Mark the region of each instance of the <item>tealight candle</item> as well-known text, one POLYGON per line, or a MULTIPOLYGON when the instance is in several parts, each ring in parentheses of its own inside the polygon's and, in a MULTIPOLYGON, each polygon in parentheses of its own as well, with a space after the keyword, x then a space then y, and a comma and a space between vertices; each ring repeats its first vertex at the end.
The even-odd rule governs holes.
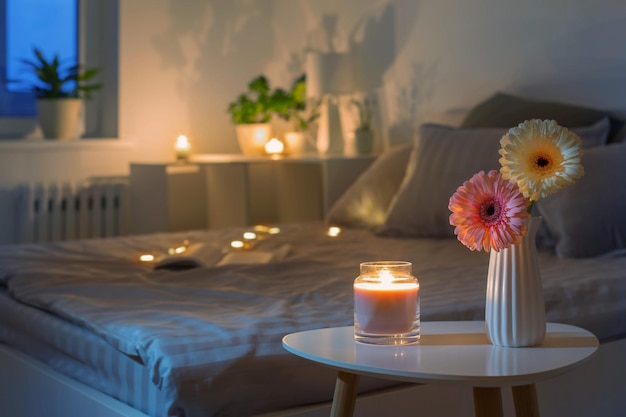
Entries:
POLYGON ((378 262, 365 262, 360 265, 360 274, 354 282, 354 318, 355 338, 358 342, 385 345, 398 345, 418 343, 420 336, 419 283, 416 277, 412 275, 410 262, 396 261, 380 261, 378 262))
POLYGON ((237 240, 233 240, 235 241, 231 241, 231 247, 235 249, 243 249, 244 247, 245 246, 243 241, 237 240))
POLYGON ((341 228, 336 226, 332 226, 328 228, 327 235, 330 237, 338 237, 341 232, 341 228))
POLYGON ((179 135, 175 143, 176 159, 180 162, 186 162, 189 157, 191 145, 188 139, 185 135, 179 135))
POLYGON ((151 254, 143 254, 139 256, 139 260, 142 262, 151 262, 155 261, 155 256, 151 254))
POLYGON ((279 155, 283 153, 284 151, 284 146, 283 142, 276 138, 271 138, 265 145, 265 152, 269 155, 279 155))
POLYGON ((257 234, 254 232, 244 232, 243 234, 243 238, 247 240, 253 240, 257 238, 257 234))

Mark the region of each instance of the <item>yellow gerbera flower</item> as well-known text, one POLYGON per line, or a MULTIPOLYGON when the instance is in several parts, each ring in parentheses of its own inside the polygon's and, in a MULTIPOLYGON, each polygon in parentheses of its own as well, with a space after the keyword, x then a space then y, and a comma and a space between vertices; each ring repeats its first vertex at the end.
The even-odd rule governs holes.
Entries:
POLYGON ((585 173, 581 164, 582 152, 582 143, 580 138, 574 133, 560 126, 554 120, 544 120, 532 119, 512 128, 500 140, 501 148, 499 152, 501 156, 499 160, 501 167, 500 172, 505 179, 517 184, 524 196, 532 201, 545 197, 574 182, 585 173))

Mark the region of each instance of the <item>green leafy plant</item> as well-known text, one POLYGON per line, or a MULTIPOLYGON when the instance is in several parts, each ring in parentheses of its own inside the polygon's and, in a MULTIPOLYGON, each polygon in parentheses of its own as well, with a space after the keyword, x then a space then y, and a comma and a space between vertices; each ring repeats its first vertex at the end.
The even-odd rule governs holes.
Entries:
POLYGON ((311 106, 307 106, 306 91, 306 79, 304 74, 295 80, 289 90, 280 88, 272 89, 266 77, 262 75, 257 76, 248 83, 248 90, 242 94, 234 101, 230 103, 227 110, 231 116, 231 121, 235 124, 262 123, 269 122, 274 114, 284 120, 293 122, 295 130, 302 131, 306 130, 319 116, 320 100, 314 101, 311 106))
POLYGON ((229 104, 228 111, 230 113, 232 122, 236 124, 265 123, 270 121, 273 113, 273 106, 269 83, 265 76, 261 75, 248 82, 248 91, 242 94, 234 101, 229 104))
POLYGON ((21 61, 33 69, 39 82, 32 85, 33 90, 38 98, 78 98, 82 96, 89 99, 92 95, 92 92, 101 88, 101 84, 88 84, 100 71, 96 68, 92 68, 82 71, 80 65, 69 65, 62 64, 60 58, 56 54, 51 60, 47 60, 40 49, 34 48, 35 60, 24 59, 21 61))
POLYGON ((304 74, 295 79, 289 91, 278 89, 273 93, 274 103, 274 110, 277 115, 284 120, 292 122, 296 131, 306 131, 318 118, 320 114, 319 110, 321 103, 321 99, 315 99, 307 102, 306 91, 306 75, 304 74))

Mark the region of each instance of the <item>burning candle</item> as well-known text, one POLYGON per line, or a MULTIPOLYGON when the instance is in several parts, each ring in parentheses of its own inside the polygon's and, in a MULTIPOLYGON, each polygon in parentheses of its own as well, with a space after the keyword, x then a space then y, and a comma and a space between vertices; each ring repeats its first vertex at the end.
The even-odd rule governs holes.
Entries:
POLYGON ((327 235, 331 237, 335 237, 339 236, 341 232, 341 228, 336 226, 330 226, 327 231, 327 235))
POLYGON ((276 138, 271 138, 265 145, 265 152, 269 155, 278 155, 282 154, 284 150, 284 146, 283 142, 276 138))
POLYGON ((189 157, 191 145, 188 139, 185 135, 179 135, 175 143, 176 159, 180 162, 186 162, 189 157))
POLYGON ((411 273, 411 263, 399 261, 383 261, 381 262, 365 262, 360 265, 361 273, 354 283, 354 311, 355 339, 360 342, 387 345, 411 344, 419 341, 419 282, 411 273))

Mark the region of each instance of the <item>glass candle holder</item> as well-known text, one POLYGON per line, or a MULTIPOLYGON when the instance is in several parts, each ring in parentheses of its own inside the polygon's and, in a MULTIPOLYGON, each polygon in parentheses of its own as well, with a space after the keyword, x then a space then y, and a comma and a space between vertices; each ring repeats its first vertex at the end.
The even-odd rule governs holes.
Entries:
POLYGON ((418 343, 420 338, 420 318, 419 285, 418 279, 412 275, 412 263, 402 261, 376 261, 360 263, 360 274, 354 282, 354 320, 355 338, 358 342, 382 345, 402 345, 418 343))

